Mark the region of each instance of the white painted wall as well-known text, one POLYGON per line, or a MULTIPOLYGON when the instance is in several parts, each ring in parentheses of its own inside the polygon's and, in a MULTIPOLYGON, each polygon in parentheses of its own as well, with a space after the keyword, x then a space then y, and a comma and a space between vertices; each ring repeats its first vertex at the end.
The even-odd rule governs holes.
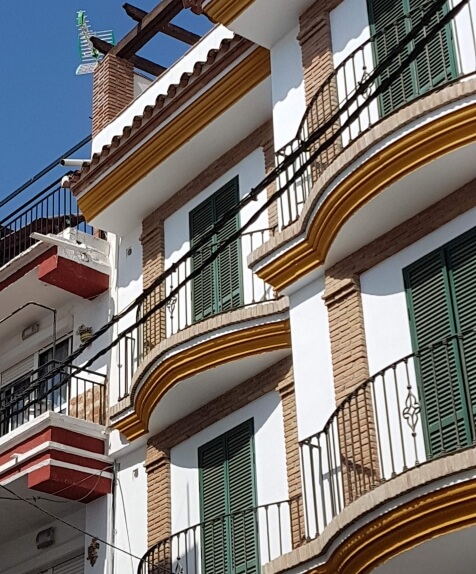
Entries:
MULTIPOLYGON (((265 169, 263 151, 258 148, 181 208, 165 220, 164 226, 165 244, 165 265, 166 269, 181 258, 190 248, 189 228, 189 213, 203 201, 235 177, 239 176, 239 194, 241 199, 248 194, 251 188, 265 177, 265 169)), ((254 234, 242 238, 241 244, 242 256, 244 303, 263 300, 265 293, 270 294, 270 288, 265 286, 262 281, 253 275, 246 264, 247 257, 252 249, 251 240, 255 249, 268 238, 269 234, 265 233, 262 240, 258 230, 266 230, 269 226, 267 214, 265 211, 250 227, 247 231, 254 234)), ((167 336, 191 324, 192 318, 191 291, 191 281, 181 290, 173 312, 167 311, 167 336)), ((177 272, 173 273, 167 280, 166 293, 170 293, 171 289, 183 281, 190 274, 190 262, 180 266, 177 272)), ((259 198, 245 206, 240 213, 240 225, 244 224, 266 200, 265 194, 260 194, 259 198)))
POLYGON ((315 280, 289 296, 293 362, 294 368, 298 431, 299 440, 303 440, 322 429, 335 408, 335 397, 327 309, 322 298, 324 290, 324 277, 315 280))
MULTIPOLYGON (((146 454, 146 446, 143 446, 115 460, 118 465, 117 482, 115 490, 116 502, 115 527, 115 545, 139 557, 143 556, 147 549, 147 477, 144 465, 146 454)), ((138 560, 118 551, 114 551, 114 574, 129 574, 137 571, 138 560)))
MULTIPOLYGON (((374 267, 361 276, 361 281, 363 312, 370 374, 376 373, 412 352, 412 347, 402 269, 475 226, 476 209, 473 209, 374 267)), ((406 395, 402 393, 397 397, 393 389, 393 383, 390 378, 387 385, 388 392, 387 399, 391 415, 389 423, 393 433, 399 428, 400 414, 403 409, 406 395)), ((413 455, 413 442, 408 425, 403 419, 404 443, 406 451, 413 455)), ((384 413, 384 398, 381 381, 377 381, 376 388, 380 389, 376 398, 376 412, 384 413)), ((425 461, 425 454, 421 426, 417 430, 417 443, 419 462, 425 461)), ((396 472, 402 471, 402 450, 395 440, 394 449, 396 472)), ((392 465, 388 449, 383 448, 383 470, 386 477, 391 471, 392 465)), ((404 382, 406 374, 404 366, 400 364, 397 374, 397 379, 404 382)), ((410 362, 410 381, 415 391, 415 372, 410 362)), ((388 431, 382 426, 382 442, 388 441, 388 431)))
MULTIPOLYGON (((29 574, 33 572, 40 572, 45 568, 83 551, 84 543, 84 534, 54 520, 38 528, 31 531, 25 523, 25 534, 14 539, 0 546, 0 574, 29 574), (48 548, 37 550, 35 541, 37 532, 53 526, 55 530, 55 543, 48 548)), ((80 510, 62 517, 68 522, 84 530, 85 522, 85 509, 80 510)), ((6 501, 2 501, 3 511, 4 513, 6 501)), ((26 504, 21 502, 7 504, 26 504)), ((13 506, 10 511, 15 512, 13 506)))
MULTIPOLYGON (((176 533, 200 522, 198 448, 217 437, 247 420, 253 419, 255 436, 256 484, 258 506, 288 499, 283 419, 281 402, 278 392, 271 392, 193 436, 171 450, 172 533, 176 533)), ((270 516, 270 525, 271 555, 269 555, 264 517, 260 514, 260 543, 262 564, 279 555, 279 534, 277 517, 275 507, 270 516)), ((286 508, 283 504, 282 528, 284 553, 290 550, 290 531, 286 513, 286 508)))
MULTIPOLYGON (((142 245, 140 239, 142 228, 137 225, 130 233, 123 237, 119 237, 109 234, 111 243, 111 257, 113 269, 111 280, 111 314, 116 314, 122 311, 142 293, 143 287, 143 278, 142 245)), ((116 404, 119 398, 123 397, 130 385, 132 376, 138 364, 138 335, 136 329, 128 338, 120 341, 113 350, 110 368, 110 388, 109 397, 110 405, 116 404)), ((125 329, 135 323, 138 311, 134 310, 129 313, 115 326, 113 331, 116 336, 125 329)))
POLYGON ((271 48, 271 70, 273 113, 274 143, 276 152, 296 136, 297 130, 306 108, 303 73, 301 48, 297 39, 299 26, 292 30, 271 48))
MULTIPOLYGON (((87 504, 86 509, 85 531, 96 537, 108 541, 108 520, 110 516, 109 508, 110 500, 110 496, 104 496, 87 504)), ((98 541, 99 545, 97 549, 97 560, 93 567, 88 560, 85 560, 84 570, 84 574, 93 574, 100 572, 105 574, 112 571, 108 567, 108 549, 104 543, 98 541)), ((88 548, 92 542, 93 536, 84 536, 84 556, 88 557, 88 548)))

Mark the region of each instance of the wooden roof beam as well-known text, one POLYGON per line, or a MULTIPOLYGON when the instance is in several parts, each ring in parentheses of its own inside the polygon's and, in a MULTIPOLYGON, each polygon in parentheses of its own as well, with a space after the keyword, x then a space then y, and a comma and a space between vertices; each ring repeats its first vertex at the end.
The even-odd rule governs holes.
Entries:
POLYGON ((155 35, 160 32, 162 27, 170 22, 183 8, 183 0, 162 0, 158 5, 145 15, 137 25, 115 46, 111 52, 118 56, 129 60, 135 54, 155 35))
MULTIPOLYGON (((173 24, 169 22, 161 27, 159 31, 181 41, 190 45, 196 44, 201 38, 200 36, 181 27, 173 24)), ((129 17, 130 17, 137 22, 141 22, 147 16, 147 12, 128 3, 124 3, 123 7, 129 17)))
MULTIPOLYGON (((134 55, 128 59, 135 67, 145 72, 157 77, 161 75, 167 68, 142 57, 134 55)), ((90 39, 94 47, 103 54, 113 53, 114 46, 111 44, 93 36, 90 39)))

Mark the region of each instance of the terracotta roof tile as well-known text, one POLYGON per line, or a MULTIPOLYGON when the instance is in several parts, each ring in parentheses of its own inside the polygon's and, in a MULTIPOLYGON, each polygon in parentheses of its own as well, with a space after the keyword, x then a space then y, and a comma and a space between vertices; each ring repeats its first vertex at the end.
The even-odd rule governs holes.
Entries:
POLYGON ((134 117, 131 124, 123 128, 121 135, 116 135, 112 138, 111 143, 102 147, 101 151, 93 154, 90 162, 75 172, 70 177, 70 186, 75 194, 79 193, 77 186, 89 174, 99 166, 109 155, 113 155, 123 148, 128 141, 145 125, 152 120, 178 96, 187 87, 192 84, 226 54, 231 50, 240 46, 246 49, 253 44, 237 35, 236 34, 232 39, 224 39, 218 48, 210 50, 205 61, 195 63, 192 72, 182 74, 178 83, 169 85, 166 94, 159 94, 155 101, 155 105, 146 105, 142 114, 134 117))

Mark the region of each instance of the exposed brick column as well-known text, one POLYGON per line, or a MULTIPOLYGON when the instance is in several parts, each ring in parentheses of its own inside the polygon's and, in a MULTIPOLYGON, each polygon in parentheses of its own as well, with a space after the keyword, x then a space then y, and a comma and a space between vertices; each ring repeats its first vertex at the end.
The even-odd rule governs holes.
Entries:
POLYGON ((134 77, 133 66, 130 62, 113 55, 108 54, 94 70, 93 79, 93 120, 92 131, 93 137, 96 135, 114 119, 125 107, 131 103, 134 97, 134 77))
POLYGON ((289 365, 289 369, 285 377, 278 386, 278 391, 280 394, 283 412, 287 472, 288 488, 288 495, 291 502, 290 512, 291 522, 292 540, 293 548, 300 546, 303 542, 305 538, 304 512, 303 509, 301 472, 298 436, 293 367, 290 360, 289 365))
POLYGON ((147 475, 148 501, 148 547, 171 535, 171 504, 170 461, 170 450, 161 446, 152 438, 148 445, 147 456, 145 464, 147 475))

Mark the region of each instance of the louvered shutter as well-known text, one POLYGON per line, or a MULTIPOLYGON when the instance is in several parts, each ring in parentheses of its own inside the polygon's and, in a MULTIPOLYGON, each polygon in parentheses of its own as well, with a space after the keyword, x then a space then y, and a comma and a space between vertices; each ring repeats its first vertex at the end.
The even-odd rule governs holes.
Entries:
POLYGON ((450 243, 447 248, 448 267, 454 302, 457 330, 465 335, 458 341, 461 358, 461 374, 468 403, 472 406, 469 409, 469 424, 475 437, 474 427, 476 416, 476 333, 472 332, 476 325, 476 307, 475 302, 476 280, 476 230, 472 230, 454 242, 450 243))
POLYGON ((53 574, 83 574, 84 570, 84 557, 85 556, 81 555, 53 567, 53 574))
MULTIPOLYGON (((404 17, 405 13, 405 6, 402 0, 368 0, 369 17, 372 33, 374 37, 373 48, 376 65, 384 62, 391 52, 403 39, 408 32, 408 23, 404 17)), ((415 83, 411 67, 407 67, 399 76, 379 97, 380 110, 381 116, 384 116, 414 97, 415 91, 415 83)), ((409 48, 407 45, 388 65, 379 77, 379 84, 387 79, 400 65, 409 52, 409 48)))
POLYGON ((34 355, 28 357, 2 373, 0 378, 1 386, 3 387, 14 382, 27 377, 34 369, 34 355))
POLYGON ((231 519, 231 554, 232 572, 238 574, 242 573, 253 574, 258 572, 257 517, 254 512, 255 503, 254 474, 253 433, 252 421, 249 421, 227 433, 228 484, 231 519))
POLYGON ((200 484, 201 504, 201 520, 205 523, 202 529, 202 561, 204 574, 226 573, 229 557, 229 535, 227 523, 222 517, 228 513, 226 482, 226 446, 224 437, 221 437, 199 449, 200 484))
MULTIPOLYGON (((416 90, 419 95, 423 94, 427 91, 443 83, 448 81, 456 76, 456 63, 454 54, 451 25, 447 25, 432 39, 421 53, 417 57, 413 65, 416 71, 416 90)), ((448 11, 448 7, 446 3, 432 18, 429 24, 417 37, 417 43, 421 40, 427 32, 433 29, 448 11)), ((412 27, 415 27, 420 21, 423 15, 423 11, 418 9, 421 4, 421 0, 409 0, 410 9, 414 15, 411 19, 412 27)))
MULTIPOLYGON (((217 267, 218 289, 218 308, 220 312, 241 306, 242 302, 242 283, 241 260, 241 252, 239 238, 232 243, 218 256, 217 267)), ((238 178, 234 178, 231 182, 216 193, 214 197, 216 221, 218 221, 231 209, 236 206, 239 200, 238 191, 238 178)), ((239 214, 229 220, 217 233, 217 245, 219 246, 239 229, 239 214)))
POLYGON ((199 449, 201 521, 205 523, 202 529, 202 560, 204 574, 239 574, 243 573, 254 574, 259 571, 257 528, 257 518, 252 510, 255 506, 253 423, 251 419, 199 449))
POLYGON ((447 273, 444 250, 438 250, 405 270, 405 276, 414 344, 421 352, 417 361, 420 397, 423 409, 422 415, 426 423, 426 433, 428 456, 432 457, 444 451, 450 451, 467 443, 469 439, 466 406, 464 398, 457 341, 453 336, 455 329, 450 290, 447 273), (448 343, 428 347, 448 337, 448 343))
MULTIPOLYGON (((203 269, 197 277, 192 280, 192 312, 193 322, 197 322, 216 313, 216 293, 215 264, 211 263, 203 269)), ((214 221, 213 198, 209 198, 190 213, 190 227, 191 245, 194 246, 202 236, 212 228, 214 221)), ((210 255, 212 251, 214 242, 211 238, 207 243, 192 256, 192 270, 199 268, 210 255)))

